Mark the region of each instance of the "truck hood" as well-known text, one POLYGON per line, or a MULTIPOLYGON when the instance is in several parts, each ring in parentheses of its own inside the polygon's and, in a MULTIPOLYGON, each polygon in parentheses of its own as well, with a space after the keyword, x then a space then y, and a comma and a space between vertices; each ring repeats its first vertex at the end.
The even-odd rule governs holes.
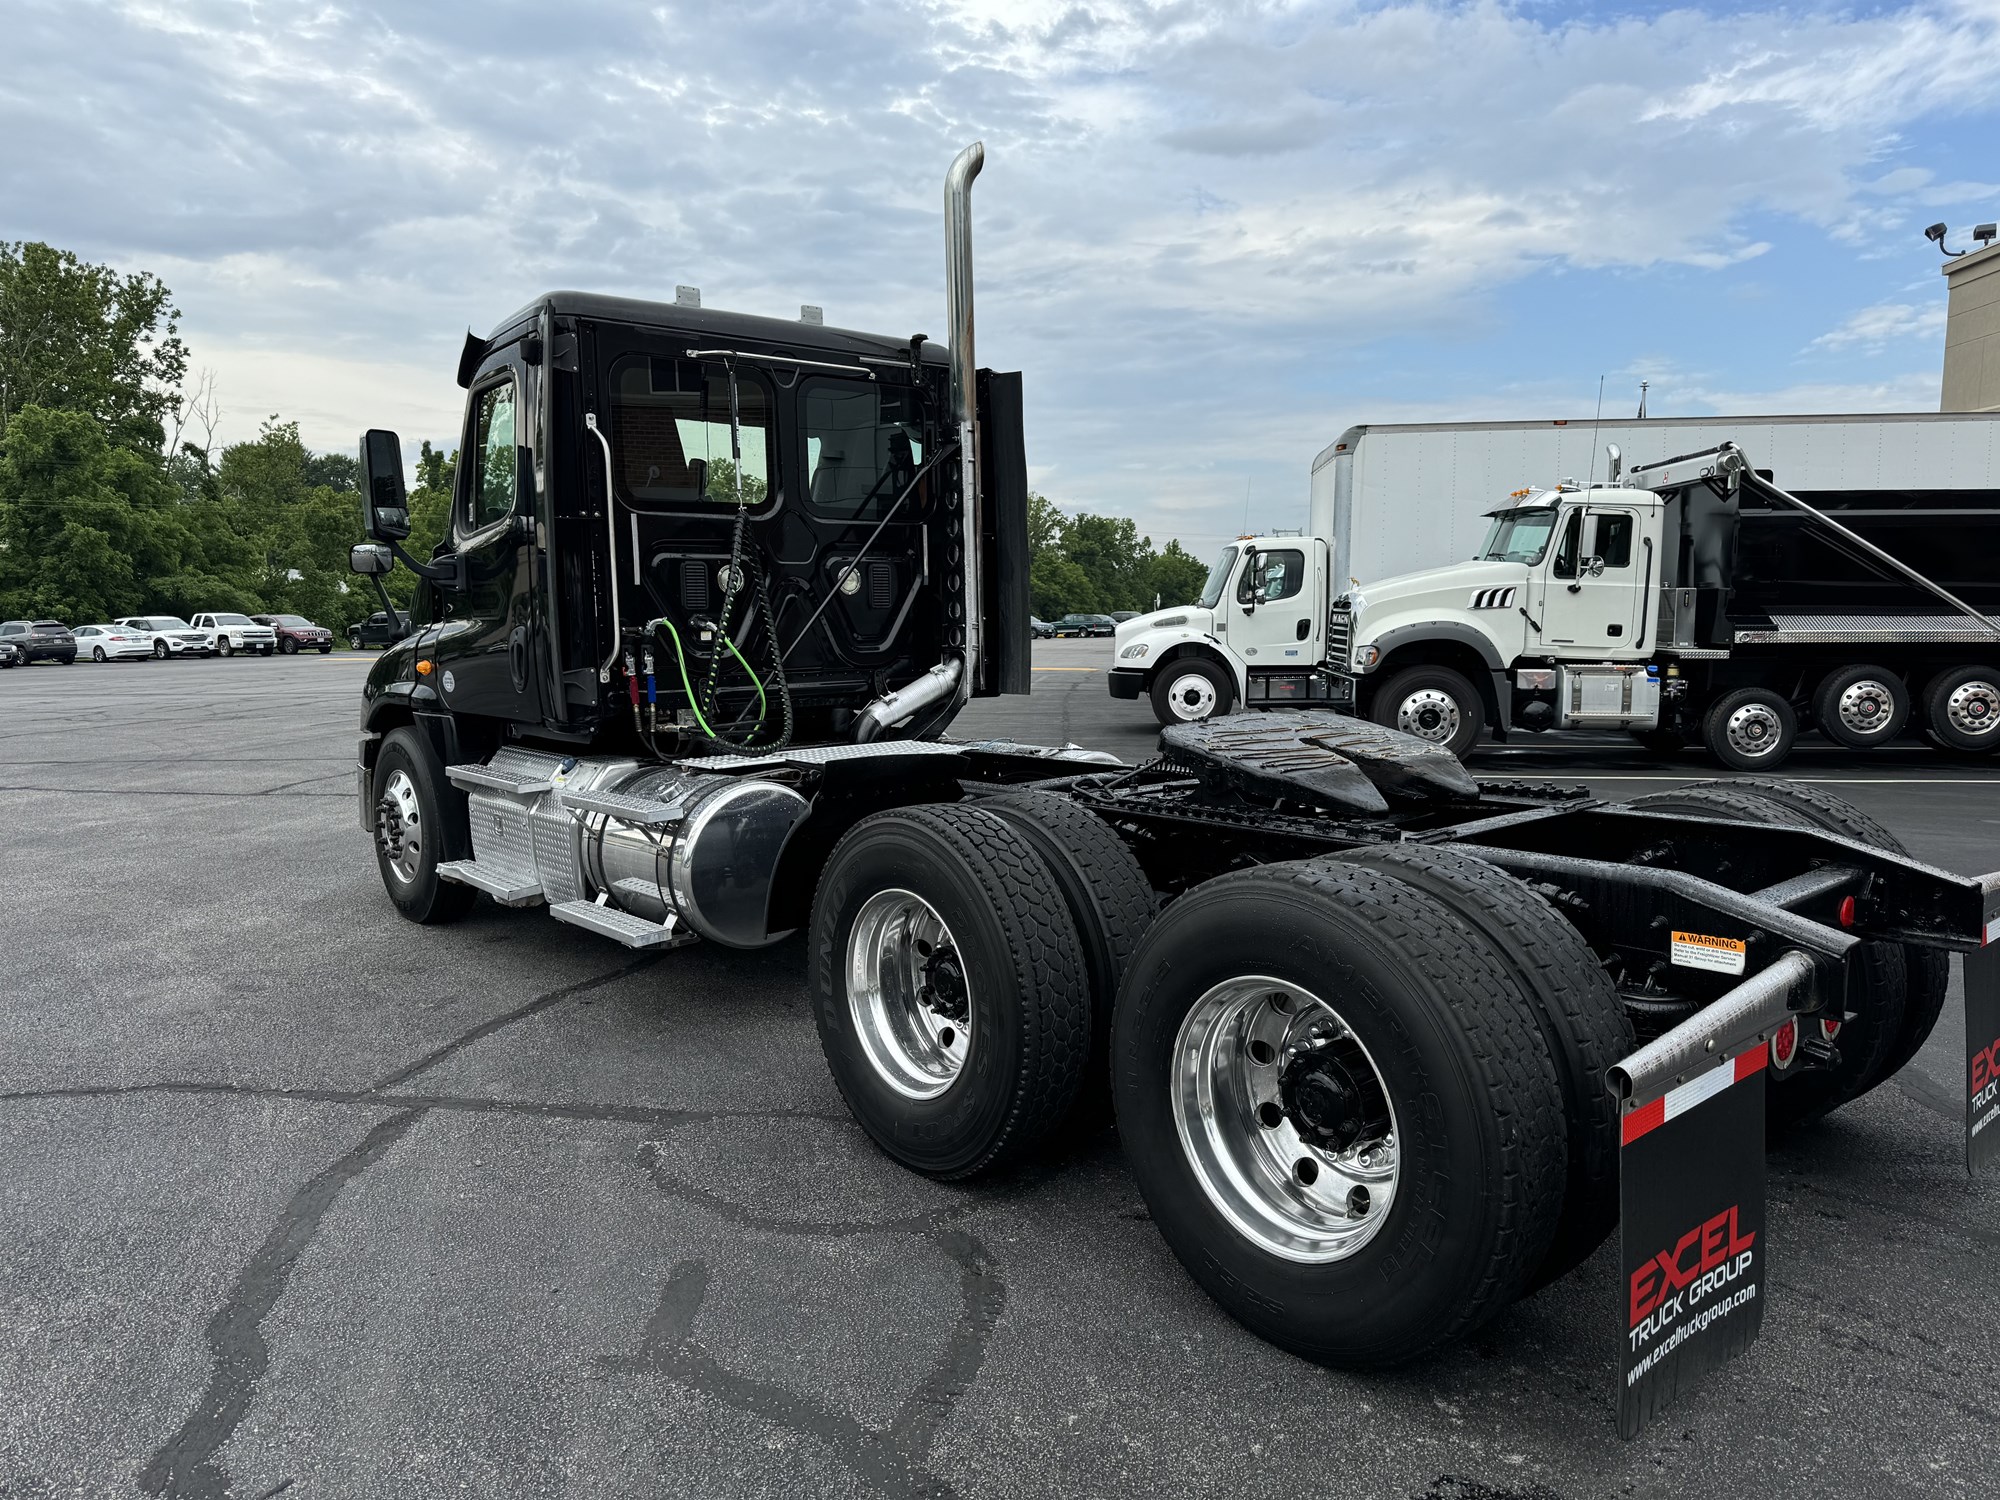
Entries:
POLYGON ((1141 615, 1117 625, 1114 636, 1114 647, 1119 650, 1137 641, 1161 635, 1172 639, 1210 637, 1214 631, 1214 611, 1191 605, 1164 609, 1141 615))
POLYGON ((1384 579, 1348 591, 1355 641, 1365 641, 1376 622, 1425 611, 1455 614, 1496 610, 1510 616, 1527 602, 1528 566, 1517 563, 1473 561, 1384 579))

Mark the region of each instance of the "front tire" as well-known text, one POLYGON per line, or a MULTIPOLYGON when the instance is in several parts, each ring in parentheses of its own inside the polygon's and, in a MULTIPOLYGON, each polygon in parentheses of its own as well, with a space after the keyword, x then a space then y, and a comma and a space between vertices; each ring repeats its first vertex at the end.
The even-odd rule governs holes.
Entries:
POLYGON ((1703 739, 1712 756, 1726 768, 1743 771, 1764 771, 1774 769, 1788 757, 1796 740, 1797 719, 1786 698, 1767 688, 1747 687, 1727 692, 1713 703, 1703 718, 1703 739))
POLYGON ((1198 657, 1183 657, 1163 665, 1156 676, 1151 691, 1151 700, 1158 722, 1164 727, 1202 721, 1228 712, 1234 699, 1234 687, 1229 675, 1214 663, 1198 657))
POLYGON ((1484 704, 1477 690, 1467 678, 1451 668, 1425 664, 1401 671, 1385 682, 1373 697, 1370 716, 1374 722, 1439 746, 1462 758, 1476 741, 1484 719, 1484 704))
POLYGON ((816 891, 811 927, 811 997, 823 1051, 836 1084, 857 1121, 885 1152, 913 1170, 941 1180, 959 1180, 1003 1167, 1034 1147, 1070 1112, 1078 1093, 1089 1046, 1088 979, 1073 923, 1045 863, 1016 827, 976 805, 901 807, 863 819, 834 848, 816 891))
POLYGON ((227 636, 218 637, 215 649, 220 656, 227 658, 234 656, 235 650, 233 641, 227 636))
POLYGON ((1405 1362, 1473 1332, 1522 1291, 1550 1245, 1563 1198, 1566 1157, 1561 1093, 1535 1017, 1486 943, 1441 903, 1382 872, 1330 861, 1272 864, 1215 878, 1177 901, 1152 927, 1133 962, 1113 1023, 1114 1084, 1122 1142, 1151 1215, 1184 1267, 1218 1303, 1258 1336, 1313 1361, 1362 1370, 1405 1362))
POLYGON ((167 660, 170 654, 170 649, 165 641, 155 641, 152 653, 157 660, 167 660))
POLYGON ((279 648, 283 654, 290 655, 296 654, 299 648, 297 642, 290 638, 286 638, 280 643, 279 648))
POLYGON ((436 870, 441 862, 465 857, 470 847, 466 795, 450 784, 432 747, 418 730, 406 726, 389 732, 378 755, 373 784, 376 806, 376 852, 383 885, 402 916, 417 923, 435 925, 457 921, 469 912, 477 895, 470 887, 442 880, 436 870))

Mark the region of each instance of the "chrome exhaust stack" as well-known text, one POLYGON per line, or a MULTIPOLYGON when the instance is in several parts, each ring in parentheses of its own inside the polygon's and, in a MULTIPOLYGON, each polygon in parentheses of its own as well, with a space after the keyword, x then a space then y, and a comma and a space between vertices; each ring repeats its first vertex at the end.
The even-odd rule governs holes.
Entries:
POLYGON ((961 473, 965 632, 962 675, 954 685, 962 704, 977 685, 980 660, 982 608, 980 589, 982 559, 979 544, 976 371, 970 201, 971 186, 984 164, 983 142, 974 142, 957 155, 948 172, 945 188, 947 311, 951 408, 958 428, 961 473))

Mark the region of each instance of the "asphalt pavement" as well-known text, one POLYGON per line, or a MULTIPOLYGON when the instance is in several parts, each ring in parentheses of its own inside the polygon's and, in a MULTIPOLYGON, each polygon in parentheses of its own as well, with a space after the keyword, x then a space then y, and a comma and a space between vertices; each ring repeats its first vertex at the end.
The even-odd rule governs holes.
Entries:
MULTIPOLYGON (((1164 1247, 1108 1134, 997 1181, 943 1188, 895 1168, 850 1124, 816 1048, 797 940, 751 955, 698 946, 640 958, 538 913, 492 908, 434 931, 401 922, 382 893, 351 793, 358 688, 368 655, 34 668, 0 674, 0 1495, 290 1497, 848 1495, 1333 1495, 1495 1500, 1700 1494, 1925 1496, 1991 1493, 2000 1339, 2000 1185, 1964 1177, 1956 994, 1931 1045, 1901 1077, 1770 1154, 1772 1288, 1761 1342, 1633 1444, 1613 1432, 1617 1275, 1609 1249, 1454 1351, 1391 1375, 1360 1378, 1308 1366, 1244 1333, 1200 1293, 1164 1247)), ((1932 861, 1965 872, 2000 866, 2000 773, 1913 747, 1868 758, 1809 744, 1787 770, 1855 800, 1932 861)), ((1032 697, 977 704, 954 732, 1075 743, 1143 759, 1157 733, 1146 705, 1108 699, 1106 642, 1042 643, 1032 697)), ((1713 773, 1695 756, 1664 765, 1609 737, 1478 750, 1479 775, 1576 781, 1613 797, 1713 773)))

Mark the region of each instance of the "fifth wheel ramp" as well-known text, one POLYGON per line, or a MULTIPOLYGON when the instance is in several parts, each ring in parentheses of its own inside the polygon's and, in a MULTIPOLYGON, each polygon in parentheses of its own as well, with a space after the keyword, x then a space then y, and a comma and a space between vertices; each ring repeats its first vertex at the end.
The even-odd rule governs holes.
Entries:
POLYGON ((1478 798, 1478 785, 1457 759, 1442 747, 1373 723, 1324 711, 1252 712, 1166 728, 1160 735, 1161 752, 1214 790, 1236 791, 1260 798, 1297 799, 1337 812, 1381 813, 1392 805, 1478 798))

